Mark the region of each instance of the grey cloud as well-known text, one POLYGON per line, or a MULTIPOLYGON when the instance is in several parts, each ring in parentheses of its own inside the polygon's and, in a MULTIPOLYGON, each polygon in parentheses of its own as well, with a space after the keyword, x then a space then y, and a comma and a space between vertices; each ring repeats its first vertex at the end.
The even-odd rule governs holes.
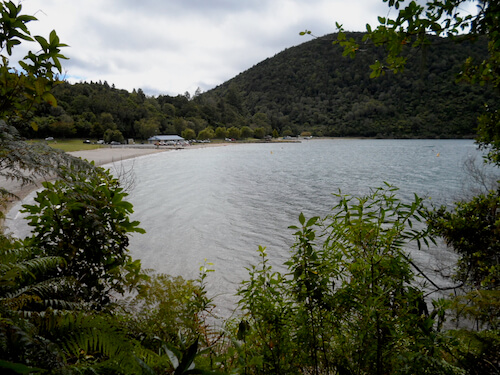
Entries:
POLYGON ((362 31, 366 22, 376 22, 376 15, 386 15, 388 8, 382 0, 357 0, 347 3, 343 0, 208 0, 92 0, 93 7, 79 8, 71 5, 65 0, 31 0, 25 4, 33 4, 33 9, 45 9, 48 17, 41 17, 40 23, 51 22, 51 28, 55 28, 64 43, 68 43, 72 47, 63 52, 72 59, 64 62, 63 66, 68 72, 68 76, 89 77, 83 80, 106 80, 120 88, 130 89, 134 86, 139 87, 149 94, 168 93, 181 93, 195 90, 197 85, 205 91, 220 84, 263 60, 297 44, 306 42, 311 38, 299 36, 299 32, 307 29, 319 36, 334 32, 336 21, 345 25, 348 30, 362 31))

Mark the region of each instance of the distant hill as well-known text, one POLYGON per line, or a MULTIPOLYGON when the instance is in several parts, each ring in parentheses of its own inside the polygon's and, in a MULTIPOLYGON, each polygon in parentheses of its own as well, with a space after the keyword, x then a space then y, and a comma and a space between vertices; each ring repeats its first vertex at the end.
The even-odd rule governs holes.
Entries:
MULTIPOLYGON (((288 49, 260 63, 210 91, 188 95, 149 97, 140 89, 129 92, 117 89, 106 82, 63 83, 55 87, 54 93, 59 105, 55 108, 45 104, 38 105, 33 114, 38 130, 34 131, 30 125, 20 130, 28 138, 61 137, 74 137, 123 141, 129 138, 143 140, 155 134, 175 134, 190 138, 239 138, 293 135, 309 132, 315 136, 405 137, 441 137, 458 138, 474 136, 477 119, 485 103, 497 103, 500 98, 487 88, 456 83, 455 78, 467 56, 482 58, 487 52, 485 41, 457 44, 448 39, 435 39, 433 44, 411 56, 405 72, 397 75, 390 73, 376 79, 369 79, 371 65, 382 51, 365 45, 354 60, 343 56, 340 46, 331 45, 335 35, 327 35, 288 49)), ((361 39, 361 33, 352 35, 361 39)))
MULTIPOLYGON (((499 99, 487 88, 455 83, 455 77, 467 56, 482 58, 487 52, 485 41, 458 44, 449 39, 435 39, 433 44, 409 57, 409 62, 404 73, 396 75, 389 73, 377 79, 369 79, 370 67, 382 51, 366 45, 354 59, 343 57, 341 46, 332 45, 335 36, 332 34, 306 42, 267 59, 212 90, 201 95, 200 102, 217 102, 234 107, 229 119, 240 116, 249 119, 257 113, 261 119, 267 117, 271 127, 278 130, 280 134, 287 130, 295 134, 308 130, 316 135, 335 136, 398 137, 468 137, 473 136, 477 117, 485 104, 499 99)), ((354 38, 361 39, 362 33, 353 33, 354 38)))

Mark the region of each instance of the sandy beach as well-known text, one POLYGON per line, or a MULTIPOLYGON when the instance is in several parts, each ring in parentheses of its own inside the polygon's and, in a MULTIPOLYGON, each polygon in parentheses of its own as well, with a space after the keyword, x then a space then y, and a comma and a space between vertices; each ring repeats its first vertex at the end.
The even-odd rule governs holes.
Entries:
MULTIPOLYGON (((165 151, 152 148, 101 148, 97 149, 84 151, 68 152, 72 155, 90 161, 94 161, 96 165, 101 165, 115 162, 123 160, 165 151)), ((47 179, 45 178, 39 178, 36 182, 36 184, 23 185, 16 181, 7 180, 1 177, 0 180, 3 187, 17 195, 21 199, 25 198, 30 192, 40 187, 41 183, 47 179)), ((14 202, 15 201, 9 203, 3 212, 7 212, 14 202)))

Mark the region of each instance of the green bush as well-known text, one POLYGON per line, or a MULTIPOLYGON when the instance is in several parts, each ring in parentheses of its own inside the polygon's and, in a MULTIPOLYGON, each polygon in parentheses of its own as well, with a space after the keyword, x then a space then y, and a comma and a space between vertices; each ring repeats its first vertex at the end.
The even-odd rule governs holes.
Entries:
POLYGON ((122 293, 136 285, 140 278, 140 261, 133 261, 128 253, 129 233, 144 233, 137 221, 130 221, 129 216, 133 211, 131 204, 123 199, 128 195, 120 186, 119 181, 106 170, 96 167, 82 169, 75 166, 61 168, 59 179, 54 182, 43 182, 44 190, 37 192, 34 205, 24 205, 24 212, 28 213, 29 225, 33 227, 33 235, 30 240, 30 245, 38 250, 40 255, 62 257, 67 264, 58 271, 58 276, 70 276, 80 284, 74 292, 74 296, 98 306, 109 302, 112 292, 122 293))
POLYGON ((315 217, 308 220, 301 213, 298 226, 294 226, 296 241, 289 259, 285 264, 289 271, 284 275, 273 270, 268 262, 265 248, 259 248, 261 263, 248 269, 251 277, 239 289, 240 305, 246 313, 236 333, 235 347, 240 359, 240 366, 248 373, 345 373, 368 374, 397 373, 407 374, 418 373, 447 374, 462 373, 459 368, 443 359, 453 343, 440 331, 444 315, 443 302, 433 301, 434 311, 429 314, 423 291, 415 282, 416 270, 411 259, 404 249, 409 242, 427 243, 430 239, 428 230, 422 224, 418 230, 413 223, 425 220, 423 200, 417 197, 408 205, 395 197, 396 189, 389 186, 360 198, 338 195, 339 201, 332 214, 322 219, 315 217))

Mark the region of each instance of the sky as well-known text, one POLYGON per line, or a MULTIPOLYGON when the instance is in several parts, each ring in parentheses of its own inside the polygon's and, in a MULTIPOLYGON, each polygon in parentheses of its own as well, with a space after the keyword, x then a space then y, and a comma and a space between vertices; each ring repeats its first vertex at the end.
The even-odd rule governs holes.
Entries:
POLYGON ((377 16, 388 15, 388 5, 381 0, 131 0, 22 0, 23 13, 33 15, 39 20, 28 23, 31 34, 47 37, 52 30, 56 30, 61 42, 70 45, 62 51, 70 60, 63 60, 63 76, 68 82, 101 81, 125 90, 141 89, 149 96, 193 94, 199 87, 203 93, 217 86, 286 49, 310 40, 312 36, 299 36, 300 32, 308 29, 317 37, 336 32, 335 22, 340 22, 347 31, 364 31, 366 23, 377 25, 377 16))

